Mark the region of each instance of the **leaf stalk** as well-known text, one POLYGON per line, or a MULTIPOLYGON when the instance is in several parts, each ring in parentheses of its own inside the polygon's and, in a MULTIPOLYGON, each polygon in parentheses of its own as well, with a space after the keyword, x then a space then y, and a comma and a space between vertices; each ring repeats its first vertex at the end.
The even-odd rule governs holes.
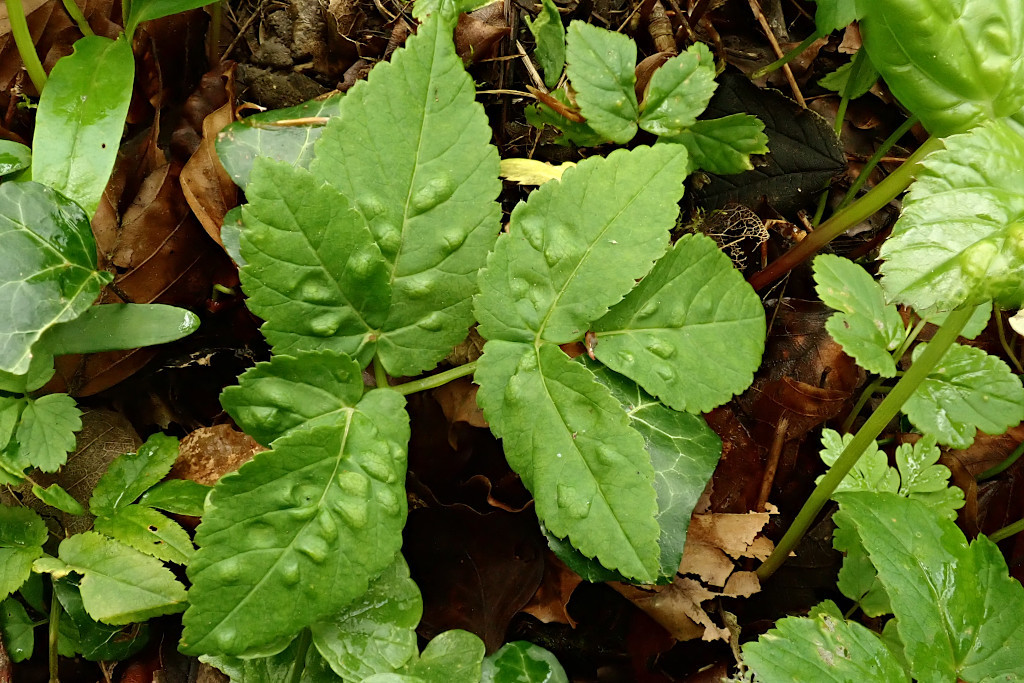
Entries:
POLYGON ((811 494, 787 531, 767 560, 757 570, 757 576, 762 582, 770 577, 782 564, 802 538, 843 479, 856 463, 866 449, 880 434, 931 371, 937 366, 972 316, 974 307, 968 305, 957 309, 950 313, 916 361, 889 393, 874 413, 870 415, 857 433, 811 494))
POLYGON ((58 664, 58 649, 59 625, 62 608, 59 602, 56 589, 54 587, 51 597, 51 604, 48 628, 48 655, 49 683, 59 683, 58 664))
POLYGON ((41 93, 47 82, 47 76, 40 61, 31 37, 23 7, 22 0, 5 0, 12 34, 18 51, 22 59, 26 70, 37 92, 41 93))
POLYGON ((394 390, 403 395, 407 395, 439 387, 458 378, 469 375, 474 373, 477 365, 477 361, 473 361, 440 373, 399 385, 391 387, 394 390))
POLYGON ((298 638, 297 647, 294 663, 289 678, 289 683, 300 683, 305 667, 305 663, 307 654, 312 641, 312 636, 310 628, 306 627, 301 631, 298 638))
POLYGON ((997 543, 1024 530, 1024 519, 1021 519, 992 533, 989 537, 990 540, 997 543))

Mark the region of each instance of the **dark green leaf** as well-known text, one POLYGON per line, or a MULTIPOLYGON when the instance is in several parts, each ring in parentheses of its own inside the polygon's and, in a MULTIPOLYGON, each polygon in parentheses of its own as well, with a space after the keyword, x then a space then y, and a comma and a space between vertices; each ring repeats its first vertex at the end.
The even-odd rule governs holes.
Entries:
POLYGON ((0 505, 0 598, 4 598, 20 588, 30 575, 33 562, 43 554, 42 546, 47 537, 47 529, 40 516, 28 508, 17 508, 0 505))
POLYGON ((98 36, 89 36, 76 41, 72 55, 60 59, 54 66, 39 101, 33 139, 32 180, 52 188, 80 205, 90 217, 94 214, 111 173, 120 143, 134 84, 134 58, 129 39, 122 35, 117 41, 98 36))
POLYGON ((636 43, 625 35, 576 20, 570 23, 567 36, 567 74, 576 93, 576 101, 589 126, 607 139, 618 144, 625 144, 636 134, 639 111, 635 90, 636 43))
POLYGON ((866 94, 879 78, 879 73, 871 63, 866 51, 857 51, 854 60, 843 65, 819 80, 819 85, 852 100, 866 94), (859 59, 862 63, 857 65, 859 59))
POLYGON ((555 656, 547 650, 527 641, 514 641, 506 644, 496 652, 484 659, 481 683, 568 683, 569 679, 555 656))
POLYGON ((688 149, 692 166, 715 174, 730 175, 753 169, 750 155, 768 153, 767 136, 763 133, 764 125, 759 119, 748 114, 733 114, 722 118, 699 120, 675 137, 662 138, 659 142, 671 142, 684 145, 688 149))
POLYGON ((29 401, 24 397, 18 397, 0 396, 0 454, 5 449, 14 435, 16 427, 19 424, 22 411, 29 401))
POLYGON ((75 432, 81 429, 81 411, 77 408, 75 400, 66 394, 49 394, 36 399, 29 399, 22 410, 21 419, 16 431, 17 453, 15 460, 20 467, 33 466, 45 472, 54 472, 66 462, 67 453, 75 448, 75 432))
POLYGON ((22 604, 13 598, 9 598, 0 602, 0 634, 2 634, 3 642, 11 661, 16 663, 29 659, 33 653, 34 636, 33 631, 34 625, 22 604))
POLYGON ((109 273, 96 272, 96 248, 88 218, 77 206, 48 188, 34 182, 12 183, 0 183, 0 250, 5 256, 0 262, 0 298, 8 302, 8 312, 0 323, 0 370, 18 375, 28 373, 33 354, 31 348, 46 328, 73 319, 87 310, 111 277, 109 273))
POLYGON ((273 450, 260 453, 236 473, 223 477, 212 492, 195 538, 199 549, 187 568, 192 585, 181 650, 192 653, 242 654, 257 650, 339 611, 366 591, 368 583, 392 562, 400 546, 406 511, 404 477, 409 429, 402 396, 390 390, 380 389, 366 393, 341 424, 296 431, 276 441, 273 450), (264 618, 269 612, 276 615, 272 622, 264 618))
POLYGON ((642 113, 639 122, 640 127, 658 136, 675 136, 694 125, 697 116, 704 111, 716 88, 714 57, 704 43, 695 43, 684 52, 667 60, 652 76, 641 107, 642 113))
POLYGON ((19 143, 7 140, 0 140, 0 176, 5 176, 26 168, 31 164, 31 150, 27 147, 19 143))
POLYGON ((80 502, 73 497, 57 484, 52 484, 45 489, 37 484, 33 484, 31 488, 34 495, 44 503, 72 515, 85 515, 86 513, 80 502))
POLYGON ((212 487, 189 480, 177 479, 168 479, 157 484, 145 492, 138 501, 139 505, 158 509, 177 514, 195 516, 202 516, 205 500, 212 487))
POLYGON ((128 20, 125 25, 125 33, 130 37, 134 35, 135 30, 140 23, 184 12, 204 6, 210 3, 203 0, 131 0, 128 20))
POLYGON ((534 56, 543 70, 545 85, 549 88, 554 88, 560 79, 565 63, 566 56, 565 31, 558 9, 552 0, 542 0, 541 8, 536 19, 532 20, 527 16, 525 20, 528 28, 533 36, 536 44, 534 56))
POLYGON ((377 353, 386 371, 395 376, 413 376, 436 366, 465 335, 473 322, 472 297, 476 290, 476 277, 499 231, 500 208, 494 199, 500 192, 498 151, 489 144, 492 132, 482 106, 474 100, 474 85, 454 50, 450 21, 432 15, 390 60, 375 67, 366 81, 358 82, 341 101, 341 118, 332 120, 319 140, 311 168, 316 176, 335 186, 362 213, 386 260, 393 293, 386 320, 378 332, 377 353))
POLYGON ((157 304, 107 304, 89 307, 79 318, 50 327, 43 335, 40 343, 50 354, 57 355, 88 353, 126 349, 162 344, 179 339, 192 333, 199 327, 199 318, 190 311, 172 306, 157 304))
POLYGON ((91 661, 116 661, 127 658, 145 646, 149 638, 149 628, 147 624, 131 624, 126 627, 112 626, 96 622, 86 613, 78 584, 67 578, 53 580, 53 589, 64 611, 59 623, 58 653, 66 657, 72 657, 78 654, 91 661))
POLYGON ((360 366, 348 356, 326 351, 302 352, 293 357, 276 355, 268 362, 258 364, 239 377, 239 385, 226 388, 221 395, 221 404, 243 430, 261 444, 266 445, 295 430, 345 421, 348 407, 357 403, 363 392, 363 382, 360 366))
POLYGON ((154 434, 134 453, 128 453, 120 456, 111 463, 95 487, 89 503, 90 511, 96 516, 109 515, 132 503, 148 489, 162 479, 170 470, 178 455, 178 440, 159 432, 154 434))
POLYGON ((696 413, 710 411, 750 385, 764 349, 765 333, 764 311, 760 299, 714 242, 706 236, 690 234, 684 236, 624 300, 593 325, 597 338, 596 355, 603 363, 632 379, 672 408, 696 413))
POLYGON ((153 509, 137 505, 129 505, 118 508, 108 516, 98 516, 94 523, 94 529, 143 553, 162 560, 184 565, 191 557, 194 549, 188 533, 177 523, 153 509))

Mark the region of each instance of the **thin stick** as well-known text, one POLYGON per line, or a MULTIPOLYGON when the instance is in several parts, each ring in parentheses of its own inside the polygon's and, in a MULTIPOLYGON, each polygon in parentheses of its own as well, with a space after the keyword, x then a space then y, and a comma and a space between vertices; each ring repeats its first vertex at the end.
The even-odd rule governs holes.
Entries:
MULTIPOLYGON (((748 4, 764 31, 769 42, 778 58, 782 58, 784 54, 775 37, 759 5, 758 0, 748 0, 748 4)), ((801 107, 806 108, 806 103, 799 88, 788 64, 785 64, 781 67, 793 93, 794 98, 801 107)))
POLYGON ((788 428, 788 418, 783 417, 777 425, 771 448, 768 455, 768 460, 763 478, 756 509, 759 512, 764 512, 766 504, 770 495, 785 439, 788 428))

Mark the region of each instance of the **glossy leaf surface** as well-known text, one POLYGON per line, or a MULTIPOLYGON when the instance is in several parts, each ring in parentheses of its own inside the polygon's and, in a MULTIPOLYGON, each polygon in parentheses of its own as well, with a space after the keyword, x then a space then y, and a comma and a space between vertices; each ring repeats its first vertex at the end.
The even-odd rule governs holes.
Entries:
MULTIPOLYGON (((271 656, 250 658, 202 655, 200 660, 215 667, 229 676, 232 683, 279 683, 290 680, 296 661, 299 644, 296 638, 281 652, 271 656)), ((304 665, 299 683, 339 683, 339 679, 314 647, 308 647, 304 665)))
POLYGON ((31 488, 33 494, 42 502, 63 512, 73 515, 85 515, 86 513, 82 505, 58 484, 52 484, 45 488, 37 484, 33 484, 31 488))
POLYGON ((73 319, 89 308, 111 276, 107 273, 96 273, 96 248, 88 218, 79 207, 50 189, 34 182, 0 184, 0 251, 6 255, 0 262, 0 341, 0 370, 18 375, 28 372, 32 356, 32 347, 46 328, 73 319))
POLYGON ((696 413, 708 411, 750 385, 764 349, 765 325, 763 308, 759 298, 729 259, 709 237, 685 234, 669 252, 624 300, 593 325, 597 338, 596 355, 603 363, 632 379, 672 408, 696 413))
POLYGON ((390 390, 374 390, 364 395, 339 424, 298 431, 276 441, 273 450, 261 453, 234 474, 223 477, 211 494, 195 540, 200 549, 189 563, 190 607, 184 618, 183 652, 241 654, 261 649, 341 609, 366 591, 369 582, 391 563, 400 546, 406 511, 404 477, 409 429, 402 396, 390 390), (277 615, 272 624, 263 618, 268 610, 277 615))
POLYGON ((732 114, 726 117, 699 120, 678 135, 662 138, 662 142, 673 142, 686 146, 693 166, 720 175, 730 175, 754 169, 749 156, 756 154, 765 154, 769 151, 763 123, 756 117, 746 114, 732 114))
MULTIPOLYGON (((1024 417, 1024 387, 1019 376, 1015 375, 1007 364, 977 348, 953 344, 940 363, 917 388, 903 406, 903 410, 912 423, 923 432, 934 435, 940 443, 958 448, 967 448, 974 440, 976 429, 994 435, 1003 433, 1008 427, 1018 424, 1024 417)), ((918 358, 927 344, 920 344, 914 349, 913 358, 918 358)))
POLYGON ((906 338, 906 328, 895 306, 887 304, 881 286, 862 268, 852 261, 830 254, 823 254, 815 258, 813 265, 816 290, 823 303, 841 312, 830 317, 826 324, 827 331, 860 366, 872 373, 885 377, 894 377, 897 369, 892 354, 906 338))
POLYGON ((576 93, 576 101, 589 126, 599 134, 618 144, 625 144, 636 134, 639 111, 635 90, 636 44, 627 36, 576 20, 569 24, 566 55, 568 77, 576 93))
POLYGON ((552 653, 539 646, 527 641, 513 641, 506 644, 498 650, 484 659, 481 683, 568 683, 569 680, 557 659, 552 653))
POLYGON ((30 575, 33 562, 43 554, 42 546, 47 537, 47 529, 42 519, 30 509, 5 506, 0 506, 0 599, 4 598, 20 588, 30 575))
POLYGON ((97 516, 109 515, 132 503, 148 489, 157 483, 169 472, 177 457, 179 452, 177 439, 161 433, 155 433, 134 453, 127 453, 113 460, 95 487, 89 502, 90 511, 97 516))
POLYGON ((70 321, 53 326, 44 333, 41 343, 50 354, 57 355, 99 352, 134 348, 168 343, 189 335, 199 327, 199 318, 192 312, 178 307, 159 304, 105 304, 90 307, 80 316, 70 321))
POLYGON ((375 67, 366 81, 359 82, 342 98, 341 117, 330 122, 316 145, 316 157, 311 166, 315 176, 331 184, 354 204, 368 225, 387 263, 385 281, 390 283, 392 294, 387 316, 376 332, 377 352, 386 371, 394 376, 412 376, 434 367, 464 337, 473 321, 472 298, 476 291, 476 276, 499 231, 500 208, 494 200, 501 188, 497 150, 489 144, 492 133, 482 106, 475 101, 474 85, 454 50, 449 20, 432 15, 390 60, 375 67))
POLYGON ((695 43, 684 52, 667 60, 652 76, 644 99, 639 124, 641 128, 659 136, 675 136, 694 125, 697 116, 704 111, 716 87, 714 57, 704 43, 695 43))
POLYGON ((177 514, 196 516, 201 516, 206 498, 212 487, 203 485, 190 480, 176 479, 169 479, 158 484, 146 491, 139 500, 139 504, 177 514))
POLYGON ((536 44, 534 55, 543 72, 545 85, 549 88, 554 88, 557 84, 564 68, 566 56, 566 32, 557 7, 552 0, 542 0, 541 10, 535 19, 525 18, 528 29, 533 36, 536 44))
POLYGON ((188 533, 176 522, 155 510, 138 505, 127 505, 108 515, 98 516, 94 523, 94 530, 121 542, 145 554, 162 560, 184 565, 191 558, 194 549, 188 533))
POLYGON ((109 180, 121 139, 134 82, 134 57, 129 40, 122 36, 117 41, 95 35, 76 41, 73 55, 60 59, 54 66, 40 98, 33 141, 32 178, 76 202, 91 217, 95 212, 101 195, 109 180))
POLYGON ((836 92, 842 96, 852 100, 866 94, 877 81, 880 75, 868 58, 866 52, 859 52, 855 55, 854 60, 843 65, 819 80, 819 84, 823 87, 836 92))
POLYGON ((863 16, 860 24, 864 45, 873 63, 897 98, 920 119, 931 134, 943 136, 964 131, 975 124, 1015 114, 1024 106, 1024 7, 1018 0, 934 0, 924 3, 914 0, 857 0, 857 10, 863 16))
POLYGON ((0 143, 0 176, 8 175, 28 167, 31 163, 31 150, 26 146, 19 143, 3 139, 0 143))
POLYGON ((874 633, 857 623, 846 621, 838 607, 830 601, 825 601, 812 609, 809 617, 788 617, 776 622, 775 627, 756 641, 743 646, 744 660, 764 683, 779 683, 795 681, 817 681, 832 683, 887 683, 910 682, 910 678, 899 662, 874 633))
POLYGON ((221 402, 227 412, 245 432, 264 445, 268 445, 276 439, 298 429, 308 429, 321 424, 337 423, 344 420, 350 406, 358 402, 363 390, 361 370, 358 364, 349 357, 329 351, 301 352, 295 356, 274 356, 270 362, 259 363, 239 377, 239 386, 225 388, 221 396, 221 402))
POLYGON ((31 658, 34 644, 34 623, 21 603, 12 597, 0 602, 0 628, 5 646, 11 661, 16 663, 31 658))
POLYGON ((501 235, 482 273, 476 311, 481 333, 485 338, 518 341, 542 340, 559 344, 579 339, 592 323, 631 290, 636 279, 643 277, 668 246, 668 232, 674 225, 688 167, 685 148, 674 144, 615 151, 606 158, 592 157, 565 171, 560 181, 546 182, 513 210, 509 232, 501 235))
POLYGON ((1019 654, 1024 646, 1024 624, 1014 616, 1024 608, 1024 588, 1008 574, 1006 564, 996 545, 983 536, 969 544, 954 522, 937 516, 923 503, 890 494, 845 493, 839 496, 841 508, 855 528, 888 593, 913 677, 919 681, 990 680, 1019 674, 1019 654))
POLYGON ((84 608, 93 619, 112 625, 119 625, 146 620, 152 617, 181 611, 185 608, 186 596, 185 589, 159 561, 123 544, 90 531, 72 536, 62 541, 59 550, 59 558, 43 558, 36 561, 36 570, 49 572, 57 579, 71 572, 82 574, 81 593, 84 608))
POLYGON ((255 163, 247 190, 248 204, 243 207, 242 255, 247 263, 239 273, 249 309, 266 321, 261 329, 278 354, 325 348, 357 356, 365 367, 373 355, 376 330, 386 319, 390 297, 387 264, 361 216, 349 208, 349 203, 340 193, 304 170, 281 163, 260 159, 255 163))
POLYGON ((1002 308, 1013 309, 1024 306, 1024 168, 1019 161, 1024 154, 1024 129, 1012 122, 990 123, 944 141, 946 149, 934 152, 926 159, 904 203, 901 217, 881 249, 883 285, 890 299, 922 311, 931 309, 950 310, 964 304, 978 304, 993 298, 1002 308))
POLYGON ((314 624, 312 628, 314 645, 335 672, 345 680, 358 681, 378 673, 399 671, 419 656, 416 629, 422 615, 423 605, 418 587, 409 575, 409 567, 400 553, 382 575, 372 581, 365 593, 328 620, 314 624))

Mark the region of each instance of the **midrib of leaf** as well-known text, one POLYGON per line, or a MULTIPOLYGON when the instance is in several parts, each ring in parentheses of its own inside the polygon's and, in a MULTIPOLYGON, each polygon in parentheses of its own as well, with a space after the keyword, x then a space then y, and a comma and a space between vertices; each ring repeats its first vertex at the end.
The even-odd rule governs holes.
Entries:
MULTIPOLYGON (((615 506, 609 503, 604 491, 605 485, 602 479, 595 475, 587 459, 580 450, 574 446, 577 455, 586 467, 592 478, 597 484, 597 488, 606 507, 616 521, 620 532, 624 528, 622 522, 617 515, 615 506)), ((539 349, 535 349, 536 359, 545 394, 548 400, 555 408, 560 420, 566 431, 570 431, 563 416, 559 403, 552 395, 548 388, 548 381, 543 369, 539 349)), ((636 553, 635 548, 627 535, 622 533, 633 556, 640 566, 645 566, 645 560, 636 553)))
MULTIPOLYGON (((640 187, 629 199, 612 218, 606 221, 604 226, 599 234, 589 242, 583 255, 573 267, 569 275, 564 280, 563 284, 554 298, 539 326, 535 338, 534 349, 538 349, 541 344, 544 330, 558 303, 568 287, 574 282, 576 275, 588 259, 597 242, 605 235, 610 228, 626 210, 632 206, 642 192, 646 191, 646 187, 640 187)), ((588 325, 594 321, 588 321, 588 325)))

